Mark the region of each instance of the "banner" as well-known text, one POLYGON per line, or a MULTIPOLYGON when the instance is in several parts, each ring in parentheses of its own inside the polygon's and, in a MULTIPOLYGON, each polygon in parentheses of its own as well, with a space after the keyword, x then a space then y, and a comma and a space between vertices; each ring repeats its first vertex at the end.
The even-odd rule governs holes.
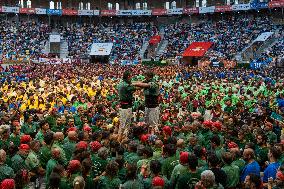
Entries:
POLYGON ((110 55, 113 45, 113 43, 93 43, 91 47, 91 50, 90 55, 101 56, 110 55))
POLYGON ((12 7, 2 6, 2 12, 7 13, 19 13, 19 7, 12 7))
POLYGON ((101 16, 115 16, 116 14, 116 10, 102 10, 101 12, 101 16))
POLYGON ((150 16, 152 11, 150 10, 118 10, 116 13, 117 16, 139 16, 148 15, 150 16))
POLYGON ((179 15, 183 14, 183 8, 177 8, 175 9, 168 9, 167 12, 168 15, 179 15))
POLYGON ((46 13, 46 9, 39 8, 35 8, 36 14, 41 15, 45 15, 46 13))
POLYGON ((261 34, 254 40, 254 42, 261 41, 265 41, 272 35, 273 35, 274 32, 265 32, 261 34))
POLYGON ((75 59, 67 58, 63 58, 62 61, 63 64, 69 64, 74 63, 79 64, 77 63, 82 63, 82 60, 80 59, 75 59))
POLYGON ((47 9, 47 14, 50 15, 60 15, 58 16, 62 15, 62 10, 60 9, 47 9))
POLYGON ((284 7, 284 1, 271 1, 271 3, 270 1, 268 5, 269 7, 270 8, 275 8, 280 7, 284 7))
POLYGON ((161 40, 161 36, 160 35, 156 35, 156 36, 151 37, 149 41, 149 44, 158 44, 161 40))
POLYGON ((2 6, 0 6, 0 12, 2 12, 2 6))
POLYGON ((213 44, 212 42, 194 42, 192 43, 191 43, 189 47, 184 51, 183 56, 184 57, 192 57, 196 56, 199 57, 204 56, 204 55, 213 44))
POLYGON ((199 9, 195 7, 193 8, 185 8, 183 11, 184 14, 198 14, 199 13, 199 9))
POLYGON ((68 15, 73 16, 78 15, 78 10, 68 9, 63 9, 62 11, 62 15, 68 15))
POLYGON ((230 5, 227 5, 223 6, 216 6, 215 8, 215 12, 228 12, 232 11, 232 6, 230 5))
POLYGON ((250 4, 235 4, 237 5, 232 5, 232 9, 233 11, 246 10, 250 10, 251 9, 250 4))
POLYGON ((203 14, 206 13, 214 13, 215 9, 215 6, 212 6, 208 7, 199 7, 199 13, 203 14))
POLYGON ((93 10, 93 15, 98 16, 100 15, 100 10, 93 10))
POLYGON ((94 11, 92 10, 78 10, 78 15, 81 16, 92 16, 94 13, 94 11))
POLYGON ((152 15, 161 16, 162 15, 166 15, 167 14, 167 10, 165 9, 153 9, 152 11, 152 15))
POLYGON ((49 34, 49 42, 52 43, 60 43, 60 35, 55 34, 51 34, 50 36, 49 34))
POLYGON ((37 11, 33 8, 20 8, 20 13, 25 14, 35 14, 36 12, 37 11))
POLYGON ((49 64, 62 64, 63 62, 63 60, 59 58, 39 58, 38 62, 40 63, 49 64))
POLYGON ((258 3, 251 3, 250 5, 252 10, 253 9, 263 9, 268 8, 268 3, 264 2, 260 2, 258 3))

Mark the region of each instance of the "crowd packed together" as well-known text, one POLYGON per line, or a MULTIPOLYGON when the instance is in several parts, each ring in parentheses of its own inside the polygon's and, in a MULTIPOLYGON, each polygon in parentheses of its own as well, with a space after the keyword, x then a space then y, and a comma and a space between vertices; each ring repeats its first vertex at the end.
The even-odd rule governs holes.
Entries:
POLYGON ((182 54, 191 42, 200 41, 210 41, 214 43, 213 49, 209 52, 208 56, 225 57, 223 58, 232 59, 239 52, 240 52, 248 45, 259 35, 264 32, 270 31, 274 31, 280 26, 273 24, 270 18, 266 16, 253 17, 241 16, 236 16, 224 20, 220 20, 216 22, 212 22, 204 21, 197 24, 189 24, 183 23, 171 25, 165 28, 166 38, 169 42, 168 46, 164 54, 165 57, 174 57, 177 55, 182 54))
POLYGON ((280 189, 284 187, 284 141, 283 123, 284 107, 284 74, 278 71, 269 69, 258 71, 245 70, 203 69, 179 66, 154 67, 150 68, 141 65, 133 66, 78 64, 50 65, 33 64, 1 68, 0 105, 0 173, 0 189, 44 188, 55 189, 75 189, 146 188, 176 188, 219 189, 223 188, 234 189, 239 188, 254 189, 269 188, 280 189), (129 86, 133 91, 133 99, 128 93, 124 94, 131 102, 130 110, 133 119, 128 120, 129 130, 121 136, 119 132, 122 120, 119 110, 127 105, 121 101, 122 85, 129 86), (141 88, 155 85, 158 89, 158 108, 158 123, 150 124, 147 119, 153 115, 147 115, 147 98, 154 90, 141 88), (149 84, 137 84, 138 81, 146 81, 144 73, 149 69, 155 74, 149 84), (129 73, 128 77, 129 81, 125 79, 125 70, 129 73))
POLYGON ((66 40, 67 38, 69 50, 69 58, 79 58, 83 55, 87 55, 89 54, 92 43, 113 43, 114 45, 113 50, 112 48, 111 58, 115 63, 119 60, 137 60, 140 58, 139 55, 141 49, 144 41, 154 35, 158 32, 156 27, 149 23, 137 23, 128 25, 118 24, 110 25, 105 26, 105 25, 96 26, 84 25, 83 27, 75 25, 75 24, 69 27, 61 27, 61 33, 66 40))
MULTIPOLYGON (((189 23, 188 20, 183 20, 176 23, 163 26, 165 34, 162 38, 169 42, 160 58, 162 59, 175 58, 182 55, 184 51, 192 42, 201 41, 210 41, 214 43, 213 48, 207 54, 210 58, 231 60, 263 32, 274 32, 279 30, 283 30, 282 26, 274 23, 272 16, 256 15, 243 15, 230 15, 226 16, 222 19, 189 23)), ((136 61, 142 59, 140 52, 144 43, 153 36, 160 34, 159 27, 152 22, 125 24, 114 23, 116 24, 107 23, 103 23, 95 25, 89 24, 70 24, 66 26, 58 26, 57 31, 61 34, 61 38, 67 42, 68 46, 68 54, 67 58, 85 58, 89 56, 91 45, 95 42, 99 43, 106 42, 110 42, 114 44, 110 57, 110 61, 117 63, 121 63, 121 61, 136 61)), ((5 21, 1 21, 0 25, 1 29, 0 41, 1 45, 0 52, 2 59, 18 60, 27 59, 36 59, 44 56, 43 51, 48 41, 48 37, 51 30, 47 24, 21 21, 20 23, 5 21)), ((273 46, 272 53, 266 54, 269 57, 283 54, 283 41, 280 41, 273 46)))
POLYGON ((20 23, 5 21, 0 21, 0 54, 2 55, 1 59, 24 60, 36 58, 40 57, 43 53, 45 43, 48 38, 48 34, 50 30, 47 24, 32 22, 20 22, 20 23))

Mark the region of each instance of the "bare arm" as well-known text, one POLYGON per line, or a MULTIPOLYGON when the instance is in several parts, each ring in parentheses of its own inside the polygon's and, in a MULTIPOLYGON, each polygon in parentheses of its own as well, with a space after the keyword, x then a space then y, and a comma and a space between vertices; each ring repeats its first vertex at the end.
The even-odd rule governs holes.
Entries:
POLYGON ((133 83, 132 84, 132 85, 137 87, 144 88, 149 88, 150 86, 150 84, 141 82, 135 82, 133 83))

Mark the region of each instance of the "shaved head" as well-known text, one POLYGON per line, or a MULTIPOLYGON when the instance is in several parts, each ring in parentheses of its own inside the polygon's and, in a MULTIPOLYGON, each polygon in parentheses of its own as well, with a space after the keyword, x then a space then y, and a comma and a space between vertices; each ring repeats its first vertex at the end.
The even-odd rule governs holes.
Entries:
POLYGON ((74 131, 69 131, 68 134, 68 139, 74 141, 78 140, 77 139, 77 133, 74 131))
POLYGON ((184 140, 183 139, 179 139, 177 142, 177 145, 175 146, 182 148, 184 144, 184 140))
POLYGON ((61 132, 56 132, 54 135, 54 140, 59 141, 65 140, 64 139, 64 134, 61 132))
POLYGON ((53 148, 51 152, 52 152, 52 156, 54 159, 58 159, 60 156, 60 149, 58 148, 53 148))

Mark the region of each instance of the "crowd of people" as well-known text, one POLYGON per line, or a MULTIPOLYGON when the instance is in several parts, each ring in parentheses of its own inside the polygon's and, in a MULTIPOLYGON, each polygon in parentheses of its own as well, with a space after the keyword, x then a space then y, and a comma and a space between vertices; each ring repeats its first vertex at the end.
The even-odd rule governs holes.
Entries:
POLYGON ((20 60, 37 59, 43 55, 43 50, 48 39, 48 34, 51 30, 47 24, 32 22, 25 22, 25 21, 17 23, 13 21, 14 22, 4 21, 0 21, 0 55, 2 55, 1 59, 6 60, 20 60))
POLYGON ((130 61, 137 60, 140 58, 139 54, 142 47, 144 41, 155 35, 158 31, 154 25, 150 23, 137 23, 133 24, 111 24, 95 26, 86 25, 82 26, 79 26, 75 24, 68 27, 62 27, 60 32, 63 36, 68 41, 69 55, 70 58, 79 58, 82 56, 88 56, 92 43, 107 43, 109 42, 114 44, 110 57, 111 60, 116 63, 120 60, 128 60, 130 61))
POLYGON ((96 188, 100 189, 119 188, 204 188, 208 189, 235 188, 270 188, 279 189, 284 187, 283 143, 284 135, 283 128, 284 102, 283 73, 272 69, 257 71, 239 69, 231 70, 220 68, 202 69, 184 66, 146 67, 141 65, 133 66, 90 64, 74 64, 52 65, 32 64, 7 67, 1 69, 0 104, 1 117, 0 136, 0 188, 10 189, 35 188, 65 189, 72 188, 96 188), (125 81, 133 93, 133 99, 129 93, 124 94, 131 102, 131 119, 126 122, 118 110, 126 106, 121 100, 121 80, 125 81), (146 114, 149 108, 149 93, 158 94, 158 121, 154 124, 148 121, 153 115, 146 114), (149 69, 155 74, 150 83, 143 84, 146 80, 144 72, 149 69), (129 124, 128 131, 121 135, 120 131, 122 123, 129 124), (142 89, 148 86, 158 87, 158 91, 142 89), (128 70, 128 81, 124 76, 128 70))
MULTIPOLYGON (((261 15, 240 15, 230 15, 226 16, 222 19, 201 21, 190 23, 186 20, 182 20, 176 23, 163 26, 165 33, 163 39, 167 40, 168 44, 160 58, 163 59, 175 58, 182 55, 184 51, 192 42, 201 41, 210 41, 214 43, 213 47, 207 54, 208 57, 220 59, 233 60, 236 54, 240 52, 262 33, 267 31, 272 32, 279 30, 283 30, 281 25, 278 25, 273 22, 273 17, 261 15)), ((91 45, 95 42, 99 43, 110 42, 114 44, 111 52, 110 59, 113 63, 120 63, 123 61, 137 61, 143 58, 140 54, 143 44, 153 36, 160 34, 158 27, 159 26, 151 22, 124 24, 117 23, 113 24, 109 23, 91 24, 69 24, 66 26, 58 26, 57 30, 61 35, 62 40, 66 40, 68 47, 68 54, 67 58, 84 58, 88 57, 91 49, 91 45)), ((0 54, 3 60, 14 60, 37 59, 45 56, 43 50, 48 42, 49 36, 51 30, 48 25, 40 22, 28 21, 15 22, 1 21, 0 25, 1 29, 0 41, 1 43, 0 54)), ((283 43, 280 41, 273 46, 272 52, 266 55, 273 58, 283 54, 283 43)))
POLYGON ((185 49, 189 46, 191 42, 202 41, 210 41, 214 43, 213 49, 207 54, 209 57, 214 56, 218 58, 220 57, 225 58, 229 60, 234 59, 235 55, 243 50, 247 46, 259 35, 264 32, 271 31, 276 31, 280 26, 273 24, 272 19, 266 16, 261 16, 251 17, 238 15, 214 22, 203 21, 197 24, 191 23, 179 23, 171 25, 165 28, 165 36, 169 43, 164 53, 164 57, 173 57, 178 56, 183 53, 185 49))

